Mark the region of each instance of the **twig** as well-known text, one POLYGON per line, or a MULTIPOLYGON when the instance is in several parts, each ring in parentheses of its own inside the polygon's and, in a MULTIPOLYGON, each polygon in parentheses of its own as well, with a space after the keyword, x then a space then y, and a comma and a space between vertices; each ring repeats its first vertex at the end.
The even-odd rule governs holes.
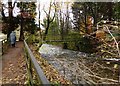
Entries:
POLYGON ((117 83, 119 82, 116 80, 106 78, 102 78, 98 76, 89 74, 90 73, 86 73, 88 76, 97 78, 101 80, 105 80, 110 81, 117 83))
POLYGON ((104 25, 103 24, 104 28, 105 26, 106 28, 113 39, 116 45, 116 47, 118 52, 119 58, 120 56, 120 51, 119 46, 117 41, 113 35, 108 28, 108 26, 104 25))

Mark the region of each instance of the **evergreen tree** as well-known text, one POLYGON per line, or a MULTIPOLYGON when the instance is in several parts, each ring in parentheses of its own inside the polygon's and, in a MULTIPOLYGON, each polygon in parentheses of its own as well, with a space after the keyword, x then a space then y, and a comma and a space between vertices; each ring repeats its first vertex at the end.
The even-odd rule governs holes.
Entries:
POLYGON ((33 34, 35 31, 37 27, 36 26, 35 22, 36 10, 36 6, 35 2, 20 2, 18 3, 17 4, 17 5, 20 9, 21 10, 21 14, 17 16, 20 18, 21 29, 20 32, 20 36, 19 40, 23 40, 24 36, 23 32, 24 34, 24 31, 28 31, 28 32, 33 34))

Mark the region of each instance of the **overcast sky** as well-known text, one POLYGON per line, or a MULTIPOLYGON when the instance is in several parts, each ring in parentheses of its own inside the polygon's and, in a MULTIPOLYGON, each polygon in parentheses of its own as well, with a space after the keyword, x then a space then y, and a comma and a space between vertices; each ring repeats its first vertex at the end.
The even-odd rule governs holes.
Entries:
MULTIPOLYGON (((38 24, 38 21, 39 21, 39 13, 38 13, 38 10, 40 7, 41 15, 40 18, 42 19, 40 20, 42 24, 44 18, 46 18, 46 15, 44 11, 44 10, 46 11, 48 11, 49 8, 49 4, 51 0, 37 0, 37 1, 36 0, 22 0, 22 1, 36 1, 36 5, 37 5, 36 12, 37 12, 37 16, 36 16, 36 22, 38 24), (41 6, 39 7, 39 6, 41 6), (43 10, 43 9, 45 9, 43 10), (39 4, 40 4, 40 5, 39 4)), ((13 16, 16 17, 19 13, 20 9, 16 7, 13 9, 13 16)), ((71 2, 72 0, 56 0, 57 2, 67 2, 68 1, 71 2)), ((7 3, 9 0, 2 0, 3 3, 5 4, 7 4, 7 3)), ((62 10, 64 10, 64 12, 66 7, 65 7, 65 4, 64 5, 63 4, 61 8, 62 8, 62 10)), ((8 16, 8 9, 5 9, 5 12, 7 17, 8 16)), ((54 12, 51 12, 51 16, 54 12)), ((13 3, 15 0, 12 0, 13 3)), ((69 9, 70 9, 70 6, 69 6, 69 9)), ((16 0, 19 1, 19 0, 16 0)), ((7 5, 6 5, 7 6, 7 5)), ((54 8, 53 8, 54 9, 54 8)))
MULTIPOLYGON (((22 1, 23 2, 28 1, 32 1, 36 2, 37 6, 36 10, 37 14, 36 19, 37 25, 38 23, 39 17, 38 19, 39 15, 38 17, 39 13, 38 15, 39 2, 40 4, 41 18, 41 23, 42 21, 46 16, 46 15, 43 9, 45 9, 47 11, 49 9, 49 5, 50 1, 53 1, 55 0, 17 0, 16 1, 22 1)), ((110 1, 108 2, 114 1, 118 1, 116 2, 120 1, 120 0, 56 0, 55 1, 60 2, 71 2, 75 1, 79 2, 83 1, 84 2, 94 2, 92 1, 99 2, 97 1, 102 2, 106 2, 110 1)), ((17 16, 20 10, 18 9, 20 8, 15 7, 13 11, 13 15, 16 16, 17 16)), ((0 0, 4 3, 6 3, 11 0, 2 0, 0 0)), ((8 17, 8 9, 5 9, 6 14, 8 17)), ((65 5, 62 5, 62 10, 66 9, 65 8, 65 5)), ((70 9, 70 5, 69 8, 70 12, 71 10, 70 9)), ((69 15, 72 17, 72 14, 69 15)), ((15 1, 16 0, 12 0, 13 1, 15 1)))

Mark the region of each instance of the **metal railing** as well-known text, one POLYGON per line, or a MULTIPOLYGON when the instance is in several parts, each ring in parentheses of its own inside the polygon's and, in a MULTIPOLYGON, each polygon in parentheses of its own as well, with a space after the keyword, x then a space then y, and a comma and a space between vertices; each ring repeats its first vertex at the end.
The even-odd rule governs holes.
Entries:
POLYGON ((38 82, 44 86, 47 86, 45 85, 50 86, 50 83, 47 79, 43 72, 43 71, 35 58, 33 54, 25 40, 24 39, 24 43, 26 55, 27 59, 26 57, 27 66, 29 75, 30 84, 33 86, 34 82, 33 84, 33 73, 32 69, 34 68, 34 69, 36 73, 37 74, 38 82))

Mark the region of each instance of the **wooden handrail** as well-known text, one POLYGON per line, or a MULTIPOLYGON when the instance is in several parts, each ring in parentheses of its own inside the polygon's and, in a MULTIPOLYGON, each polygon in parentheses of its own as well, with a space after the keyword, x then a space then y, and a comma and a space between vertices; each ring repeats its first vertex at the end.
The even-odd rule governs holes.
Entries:
POLYGON ((30 59, 32 64, 33 64, 35 70, 36 70, 38 77, 41 81, 43 85, 47 85, 50 86, 50 83, 47 79, 42 70, 34 56, 28 45, 24 39, 24 44, 30 59))

